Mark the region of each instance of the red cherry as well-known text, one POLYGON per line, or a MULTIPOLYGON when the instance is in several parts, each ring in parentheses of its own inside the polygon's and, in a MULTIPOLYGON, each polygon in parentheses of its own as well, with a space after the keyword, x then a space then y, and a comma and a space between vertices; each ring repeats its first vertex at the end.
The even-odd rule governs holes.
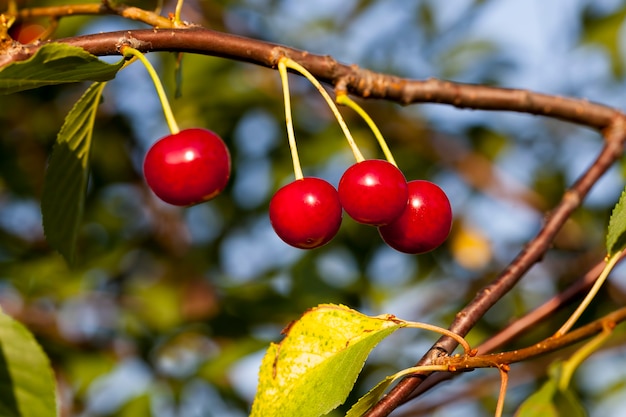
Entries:
POLYGON ((406 207, 408 198, 408 188, 406 180, 401 171, 395 165, 383 160, 367 160, 355 164, 348 168, 339 182, 338 189, 340 201, 346 212, 355 220, 361 223, 378 226, 388 224, 400 216, 406 207))
POLYGON ((22 44, 29 44, 35 42, 46 30, 46 28, 40 24, 28 22, 19 22, 12 25, 9 29, 9 34, 11 38, 18 42, 22 44))
POLYGON ((272 226, 279 237, 291 246, 303 249, 310 249, 322 246, 331 240, 339 230, 342 218, 342 209, 336 189, 329 183, 321 178, 307 177, 288 184, 279 189, 271 199, 269 207, 269 215, 272 226))
POLYGON ((218 195, 226 187, 230 174, 230 155, 227 147, 220 137, 213 132, 205 129, 194 128, 185 130, 165 137, 156 142, 149 150, 144 161, 143 169, 145 178, 148 185, 159 198, 168 203, 180 206, 186 206, 210 200, 218 195))
POLYGON ((433 250, 445 241, 449 234, 452 222, 452 212, 449 200, 443 190, 432 182, 422 180, 408 181, 409 196, 407 205, 401 216, 391 223, 387 225, 379 227, 379 232, 383 240, 391 247, 401 252, 412 254, 424 253, 433 250))

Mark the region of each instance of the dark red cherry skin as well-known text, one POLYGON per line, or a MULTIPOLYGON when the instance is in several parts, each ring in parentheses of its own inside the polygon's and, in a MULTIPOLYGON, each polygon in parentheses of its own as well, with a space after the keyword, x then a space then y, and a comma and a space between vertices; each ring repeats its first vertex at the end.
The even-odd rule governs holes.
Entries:
POLYGON ((306 249, 311 249, 319 247, 329 242, 338 232, 342 219, 342 210, 337 191, 332 185, 325 180, 313 177, 308 177, 294 181, 284 186, 277 191, 270 201, 269 210, 270 221, 277 235, 286 243, 297 248, 306 249))
POLYGON ((11 38, 18 42, 22 44, 29 44, 34 42, 38 40, 41 35, 45 32, 46 28, 43 26, 35 22, 17 22, 10 27, 8 33, 11 38))
POLYGON ((444 191, 434 183, 422 180, 408 181, 409 198, 403 214, 393 222, 378 229, 383 240, 391 247, 401 252, 412 254, 418 254, 430 251, 441 245, 447 238, 450 232, 452 221, 452 211, 450 203, 444 191))
POLYGON ((197 128, 191 128, 165 137, 157 141, 149 150, 146 155, 143 166, 144 175, 148 185, 159 198, 168 203, 179 206, 187 206, 207 201, 217 196, 227 185, 230 175, 231 165, 230 154, 225 144, 217 134, 209 130, 197 128))
POLYGON ((366 160, 357 163, 348 168, 339 181, 338 190, 340 201, 346 213, 359 223, 378 226, 390 223, 400 216, 407 204, 408 196, 408 188, 406 180, 401 171, 395 165, 383 160, 366 160))

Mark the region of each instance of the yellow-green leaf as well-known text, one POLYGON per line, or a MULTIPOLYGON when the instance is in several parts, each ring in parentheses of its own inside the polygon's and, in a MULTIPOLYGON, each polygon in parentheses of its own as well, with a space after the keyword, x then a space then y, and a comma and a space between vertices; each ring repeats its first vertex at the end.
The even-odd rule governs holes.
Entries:
POLYGON ((607 253, 610 258, 625 248, 626 248, 626 190, 624 190, 618 202, 614 208, 611 216, 609 222, 606 241, 607 253))
POLYGON ((341 305, 324 304, 310 310, 285 330, 286 336, 279 344, 271 344, 261 364, 258 389, 252 408, 252 417, 278 416, 285 417, 317 417, 325 414, 334 409, 345 401, 357 378, 369 353, 379 342, 406 323, 390 315, 371 317, 341 305))
POLYGON ((4 313, 0 312, 0 415, 9 417, 57 417, 56 396, 56 384, 52 369, 47 357, 32 335, 23 325, 4 313))

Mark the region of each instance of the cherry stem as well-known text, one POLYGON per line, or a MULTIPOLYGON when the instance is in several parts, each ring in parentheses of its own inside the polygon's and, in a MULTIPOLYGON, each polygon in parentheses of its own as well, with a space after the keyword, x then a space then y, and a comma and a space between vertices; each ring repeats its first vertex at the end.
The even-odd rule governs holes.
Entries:
POLYGON ((183 25, 181 18, 181 13, 184 1, 185 0, 178 0, 176 5, 174 19, 174 26, 178 27, 183 25))
POLYGON ((292 118, 291 109, 289 87, 288 80, 287 67, 285 61, 281 59, 278 63, 278 68, 281 79, 284 99, 286 124, 290 150, 293 162, 295 179, 298 180, 303 178, 303 174, 299 159, 295 137, 292 118))
POLYGON ((501 382, 497 404, 496 408, 495 417, 500 417, 503 415, 504 405, 508 383, 509 377, 508 372, 509 368, 508 365, 497 366, 501 377, 501 382))
POLYGON ((294 70, 300 73, 312 83, 320 93, 327 103, 338 122, 348 142, 354 156, 357 162, 361 162, 365 159, 356 144, 348 128, 335 103, 319 81, 304 67, 296 62, 286 57, 282 57, 279 61, 284 63, 286 67, 294 70))
POLYGON ((141 61, 147 70, 153 82, 162 105, 163 111, 171 134, 176 134, 180 132, 180 130, 177 124, 162 84, 158 75, 152 65, 143 53, 129 46, 124 46, 120 49, 125 58, 135 57, 141 61))
POLYGON ((461 336, 447 329, 437 326, 425 323, 419 322, 414 322, 401 320, 405 327, 414 328, 419 328, 421 329, 435 332, 452 338, 460 344, 463 348, 466 355, 473 356, 471 347, 467 341, 461 336))
POLYGON ((561 328, 555 333, 553 337, 558 337, 562 336, 570 330, 596 295, 606 279, 612 270, 619 261, 621 257, 621 251, 615 254, 608 259, 606 264, 596 281, 581 303, 561 328))
POLYGON ((388 162, 397 167, 397 164, 382 134, 373 120, 365 110, 354 101, 344 92, 337 93, 336 102, 339 104, 348 106, 359 114, 368 125, 376 138, 388 162))

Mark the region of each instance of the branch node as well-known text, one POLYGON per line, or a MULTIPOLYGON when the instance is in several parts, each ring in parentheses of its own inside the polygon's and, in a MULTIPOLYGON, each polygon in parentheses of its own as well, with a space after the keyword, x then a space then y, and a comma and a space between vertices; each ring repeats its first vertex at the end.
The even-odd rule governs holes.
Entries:
POLYGON ((270 53, 270 58, 269 58, 271 65, 273 68, 277 68, 278 64, 279 61, 283 58, 289 58, 287 51, 285 48, 278 46, 271 48, 270 53))
POLYGON ((334 88, 335 90, 335 95, 338 96, 343 94, 347 94, 349 82, 347 75, 343 77, 339 78, 335 84, 334 88))
POLYGON ((134 37, 133 36, 131 31, 128 31, 126 36, 119 38, 116 44, 116 49, 120 54, 125 47, 130 47, 136 49, 140 51, 145 52, 153 48, 151 42, 143 41, 134 37))

